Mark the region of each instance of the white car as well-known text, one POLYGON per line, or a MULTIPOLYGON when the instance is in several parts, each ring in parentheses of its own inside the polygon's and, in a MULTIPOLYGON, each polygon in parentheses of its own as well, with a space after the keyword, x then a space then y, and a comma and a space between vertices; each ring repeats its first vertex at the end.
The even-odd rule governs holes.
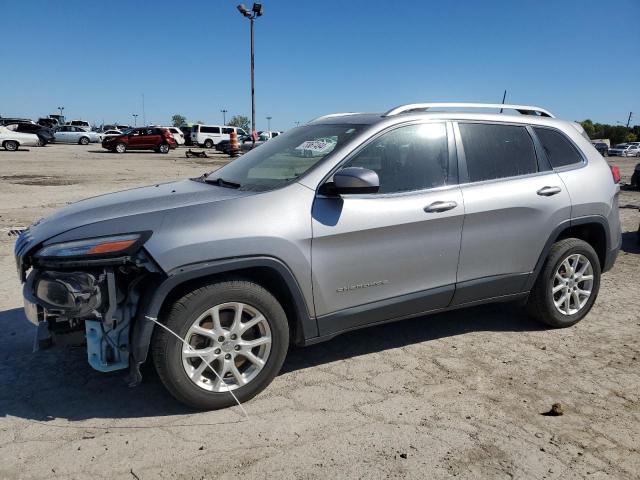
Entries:
POLYGON ((640 156, 640 145, 634 144, 618 144, 608 150, 609 157, 610 156, 631 157, 635 156, 636 157, 640 156))
POLYGON ((68 125, 64 125, 55 129, 54 134, 56 142, 63 143, 75 143, 83 145, 87 145, 91 142, 98 143, 102 142, 102 136, 94 132, 79 127, 68 125))
POLYGON ((88 130, 92 129, 88 121, 80 120, 73 120, 69 122, 67 122, 67 125, 69 125, 83 128, 84 129, 88 130))
POLYGON ((114 129, 110 129, 112 130, 107 130, 103 132, 100 134, 102 138, 103 139, 109 137, 122 135, 124 133, 120 130, 114 129))
POLYGON ((183 145, 185 144, 185 140, 184 133, 177 127, 172 126, 170 127, 161 127, 168 129, 172 134, 175 140, 178 145, 183 145))
POLYGON ((10 130, 3 126, 0 126, 0 144, 6 151, 15 151, 21 146, 39 146, 40 142, 38 136, 34 134, 17 132, 10 130))

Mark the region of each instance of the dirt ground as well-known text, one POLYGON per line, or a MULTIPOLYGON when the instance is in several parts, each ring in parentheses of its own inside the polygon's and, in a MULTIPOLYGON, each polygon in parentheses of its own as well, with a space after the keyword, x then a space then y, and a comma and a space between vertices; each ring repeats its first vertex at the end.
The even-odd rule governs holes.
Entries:
MULTIPOLYGON (((266 391, 245 405, 250 418, 245 421, 237 408, 205 413, 193 412, 177 403, 165 391, 151 368, 145 368, 143 385, 134 389, 126 388, 121 374, 101 374, 89 368, 83 348, 32 352, 34 327, 24 318, 9 228, 26 226, 67 203, 101 193, 200 174, 221 165, 226 159, 185 159, 183 148, 166 155, 151 153, 109 154, 98 146, 51 146, 0 155, 0 478, 89 478, 93 479, 208 478, 421 478, 534 478, 538 479, 607 478, 639 478, 640 468, 640 247, 636 242, 639 216, 640 192, 623 191, 620 198, 624 242, 615 268, 604 276, 599 297, 591 313, 573 329, 549 330, 527 319, 520 307, 501 304, 414 319, 346 334, 326 343, 290 352, 282 372, 266 391), (563 404, 564 416, 542 416, 556 402, 563 404)), ((626 183, 639 159, 616 159, 626 183)))

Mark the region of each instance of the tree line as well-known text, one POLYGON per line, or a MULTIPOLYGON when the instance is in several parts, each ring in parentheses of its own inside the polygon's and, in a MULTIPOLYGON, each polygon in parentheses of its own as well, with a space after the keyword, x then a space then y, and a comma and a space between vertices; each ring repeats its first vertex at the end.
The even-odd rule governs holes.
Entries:
MULTIPOLYGON (((245 116, 241 115, 234 115, 227 123, 228 126, 240 127, 246 131, 249 131, 249 118, 245 116)), ((177 113, 172 116, 172 122, 173 126, 178 127, 182 127, 187 126, 188 122, 186 117, 177 113)), ((202 120, 197 120, 199 121, 193 122, 196 124, 203 124, 202 120)))
POLYGON ((612 145, 622 143, 639 141, 640 135, 640 125, 636 125, 632 127, 627 127, 623 125, 613 125, 597 123, 593 123, 589 118, 580 123, 591 140, 592 139, 609 139, 612 145))

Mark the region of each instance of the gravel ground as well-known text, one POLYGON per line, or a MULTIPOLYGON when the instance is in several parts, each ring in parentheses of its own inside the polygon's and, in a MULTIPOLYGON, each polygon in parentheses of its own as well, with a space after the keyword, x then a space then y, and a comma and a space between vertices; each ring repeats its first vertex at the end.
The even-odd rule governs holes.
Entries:
MULTIPOLYGON (((9 228, 25 226, 69 202, 98 194, 203 173, 224 163, 226 158, 186 159, 182 148, 167 155, 148 153, 109 154, 97 146, 55 145, 11 153, 0 150, 0 403, 0 478, 89 478, 93 479, 204 478, 452 478, 638 478, 640 467, 640 306, 639 302, 640 248, 636 242, 640 192, 623 191, 620 198, 624 243, 614 269, 603 277, 599 298, 588 317, 571 329, 549 330, 529 320, 516 305, 485 306, 361 330, 309 348, 291 350, 282 373, 266 391, 246 405, 250 418, 244 420, 237 408, 205 413, 190 411, 169 397, 150 366, 140 387, 128 390, 119 374, 101 374, 89 368, 83 348, 32 352, 34 328, 25 320, 12 252, 14 239, 6 235, 9 228), (564 416, 542 416, 556 401, 562 404, 564 416)), ((638 159, 616 159, 627 182, 638 159)))

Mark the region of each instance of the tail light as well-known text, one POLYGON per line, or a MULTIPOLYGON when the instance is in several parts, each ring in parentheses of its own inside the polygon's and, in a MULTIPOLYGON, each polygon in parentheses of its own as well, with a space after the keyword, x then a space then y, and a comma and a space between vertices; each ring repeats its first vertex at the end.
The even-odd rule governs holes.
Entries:
POLYGON ((616 182, 616 184, 621 182, 621 179, 620 170, 618 166, 611 166, 611 171, 613 178, 615 184, 616 182))
POLYGON ((167 139, 172 138, 173 140, 173 136, 172 133, 168 130, 163 130, 163 137, 167 139))

